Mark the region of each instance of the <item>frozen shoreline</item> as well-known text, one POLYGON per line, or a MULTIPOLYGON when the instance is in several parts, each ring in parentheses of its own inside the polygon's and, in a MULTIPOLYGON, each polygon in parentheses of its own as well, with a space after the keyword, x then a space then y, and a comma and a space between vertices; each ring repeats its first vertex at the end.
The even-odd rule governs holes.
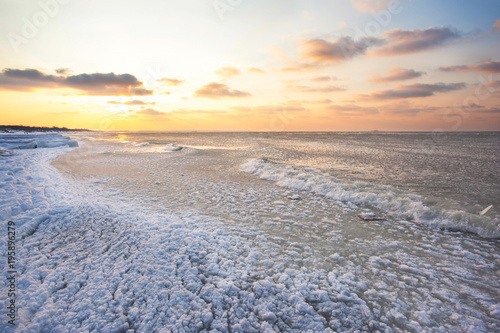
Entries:
MULTIPOLYGON (((498 242, 435 234, 406 226, 411 236, 394 243, 380 236, 369 239, 351 239, 339 225, 348 222, 332 221, 321 226, 336 230, 323 239, 326 252, 321 252, 312 244, 271 234, 277 227, 290 236, 299 229, 301 234, 314 236, 316 231, 303 223, 295 211, 305 211, 307 205, 325 205, 312 195, 296 202, 271 203, 259 199, 264 195, 275 201, 284 191, 267 184, 262 188, 240 188, 237 183, 223 183, 211 188, 190 164, 207 156, 181 155, 161 160, 165 169, 150 169, 137 182, 128 187, 119 180, 120 174, 76 180, 64 176, 49 164, 56 156, 71 150, 65 147, 44 150, 20 151, 1 160, 2 190, 2 223, 9 219, 16 220, 24 237, 18 239, 20 269, 18 331, 32 330, 57 332, 91 330, 105 331, 136 330, 221 331, 306 331, 390 330, 465 331, 485 332, 498 330, 500 326, 500 309, 495 291, 500 287, 491 274, 500 270, 498 242), (249 208, 238 202, 240 213, 233 215, 242 221, 245 213, 249 219, 244 223, 229 223, 209 210, 161 208, 161 203, 154 209, 154 189, 177 180, 180 192, 196 201, 196 192, 182 192, 192 185, 202 199, 208 193, 221 198, 215 207, 219 212, 231 205, 228 199, 244 191, 249 208), (176 172, 174 166, 180 162, 183 175, 173 177, 164 170, 176 172), (429 264, 427 257, 441 256, 439 265, 429 264), (282 216, 287 210, 291 216, 279 220, 271 219, 272 214, 282 216), (267 207, 269 216, 254 217, 267 207), (321 261, 330 262, 328 269, 321 268, 321 261), (346 247, 350 249, 350 255, 340 252, 346 247), (159 185, 154 183, 163 175, 159 185), (262 224, 251 224, 258 219, 262 224)), ((116 157, 101 154, 90 163, 103 163, 101 171, 116 163, 138 163, 137 156, 116 157)), ((147 155, 140 158, 141 167, 158 167, 156 155, 147 155)), ((365 227, 381 232, 385 226, 378 222, 365 227)), ((6 239, 1 239, 0 246, 4 252, 6 239)), ((3 307, 0 316, 6 317, 3 307)))

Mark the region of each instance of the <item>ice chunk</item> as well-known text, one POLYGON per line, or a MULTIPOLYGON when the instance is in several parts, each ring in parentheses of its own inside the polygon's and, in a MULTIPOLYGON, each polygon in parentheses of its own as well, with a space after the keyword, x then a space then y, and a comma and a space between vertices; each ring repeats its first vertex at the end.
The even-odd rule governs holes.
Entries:
POLYGON ((167 144, 165 148, 163 149, 166 151, 178 151, 182 149, 184 147, 177 146, 173 144, 167 144))

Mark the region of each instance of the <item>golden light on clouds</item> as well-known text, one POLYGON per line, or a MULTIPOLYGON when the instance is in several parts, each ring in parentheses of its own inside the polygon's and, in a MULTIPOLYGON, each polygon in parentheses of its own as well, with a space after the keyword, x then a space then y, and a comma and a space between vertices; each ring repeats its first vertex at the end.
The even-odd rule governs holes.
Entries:
POLYGON ((430 4, 409 1, 355 0, 340 2, 291 3, 283 0, 267 3, 228 4, 223 7, 193 1, 156 3, 128 1, 82 1, 60 2, 55 0, 51 9, 36 2, 19 4, 3 1, 1 31, 5 38, 0 42, 3 52, 0 69, 1 123, 125 130, 430 130, 438 127, 447 130, 500 130, 500 61, 498 57, 500 4, 486 1, 468 5, 435 4, 441 13, 454 13, 449 15, 437 15, 430 4), (454 128, 449 114, 462 115, 460 128, 454 128))

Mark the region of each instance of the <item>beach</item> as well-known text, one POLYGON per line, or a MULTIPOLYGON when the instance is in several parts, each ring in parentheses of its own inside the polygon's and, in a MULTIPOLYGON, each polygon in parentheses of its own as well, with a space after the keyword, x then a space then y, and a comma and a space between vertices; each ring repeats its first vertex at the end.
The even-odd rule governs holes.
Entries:
MULTIPOLYGON (((424 134, 365 133, 351 134, 313 133, 163 133, 88 133, 71 135, 81 146, 15 150, 8 156, 0 157, 2 181, 0 214, 5 231, 8 220, 16 222, 17 325, 3 327, 4 332, 128 331, 147 332, 258 332, 291 331, 330 332, 365 331, 491 332, 500 330, 500 268, 499 215, 495 207, 480 215, 489 202, 498 202, 498 170, 494 161, 482 163, 498 149, 498 133, 478 135, 461 134, 436 143, 424 134), (441 165, 441 155, 452 161, 446 170, 432 169, 432 162, 441 165), (483 178, 469 173, 479 169, 483 178), (462 157, 454 163, 449 154, 462 157), (377 218, 360 220, 358 215, 377 218)), ((0 243, 3 253, 7 245, 5 236, 0 243)), ((8 310, 3 306, 0 314, 5 318, 8 310)))

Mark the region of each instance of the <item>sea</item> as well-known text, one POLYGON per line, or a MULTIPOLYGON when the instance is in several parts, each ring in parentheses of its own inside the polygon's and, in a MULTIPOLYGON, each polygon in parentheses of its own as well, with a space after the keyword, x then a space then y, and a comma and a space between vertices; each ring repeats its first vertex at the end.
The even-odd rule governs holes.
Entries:
MULTIPOLYGON (((50 268, 48 274, 25 267, 25 274, 30 278, 26 288, 47 290, 45 299, 25 303, 32 311, 23 315, 26 329, 35 327, 55 331, 74 330, 211 332, 357 332, 500 332, 500 132, 83 132, 66 134, 81 147, 15 149, 12 138, 3 139, 11 153, 0 157, 23 165, 24 182, 33 188, 45 187, 42 197, 33 197, 30 202, 46 202, 45 218, 28 227, 22 245, 28 249, 25 255, 50 268), (45 284, 47 275, 64 279, 65 288, 45 284), (54 313, 69 308, 74 311, 53 319, 54 313), (45 171, 28 171, 40 162, 45 171), (42 257, 34 256, 44 252, 40 244, 50 247, 42 257)), ((41 213, 35 209, 18 208, 7 215, 14 221, 18 215, 28 221, 41 213)), ((3 202, 9 201, 11 187, 3 187, 3 202)), ((11 182, 17 178, 3 165, 11 182)), ((43 140, 43 134, 31 140, 43 140)))
POLYGON ((343 132, 229 133, 127 133, 98 134, 94 139, 123 144, 126 151, 133 153, 161 152, 167 144, 174 144, 189 150, 189 154, 218 157, 225 168, 232 166, 283 187, 306 192, 333 200, 356 204, 365 209, 375 210, 382 215, 391 218, 402 218, 415 223, 452 230, 472 232, 481 236, 496 238, 500 237, 500 132, 450 132, 446 133, 396 132, 343 132), (492 205, 484 214, 480 213, 492 205))

